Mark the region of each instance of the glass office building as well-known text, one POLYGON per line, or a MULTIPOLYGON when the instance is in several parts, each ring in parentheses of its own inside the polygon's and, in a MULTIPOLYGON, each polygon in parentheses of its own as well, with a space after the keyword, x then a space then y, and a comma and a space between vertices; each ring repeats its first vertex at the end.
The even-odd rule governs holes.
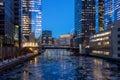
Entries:
POLYGON ((28 41, 29 39, 29 35, 31 31, 31 14, 29 10, 31 8, 30 5, 30 0, 22 0, 22 33, 23 37, 25 37, 28 41))
POLYGON ((104 31, 104 0, 95 0, 96 2, 95 9, 96 7, 96 30, 95 28, 96 32, 97 33, 103 31, 104 31))
POLYGON ((107 30, 107 25, 113 22, 114 20, 114 16, 113 12, 114 14, 113 10, 114 6, 113 4, 113 0, 105 0, 104 5, 105 5, 104 8, 105 13, 104 14, 105 23, 104 24, 104 29, 107 30))
POLYGON ((23 8, 22 15, 22 33, 24 37, 28 40, 29 40, 29 35, 31 32, 31 31, 35 33, 35 37, 38 38, 40 35, 42 31, 41 32, 41 28, 42 24, 41 25, 42 22, 41 17, 42 19, 41 14, 42 14, 41 11, 41 0, 22 0, 22 10, 23 8))
POLYGON ((84 44, 82 43, 88 44, 90 35, 95 33, 95 1, 93 0, 75 0, 75 42, 76 46, 79 46, 79 43, 84 44))
POLYGON ((107 30, 107 26, 112 23, 118 20, 120 20, 120 0, 104 0, 104 6, 105 4, 104 9, 105 13, 104 14, 105 21, 103 22, 105 22, 104 27, 105 30, 107 30))
POLYGON ((33 0, 32 5, 31 16, 32 14, 32 32, 36 33, 35 34, 35 38, 39 38, 40 34, 41 36, 42 28, 42 11, 40 10, 42 10, 41 6, 42 8, 41 4, 41 0, 33 0))
POLYGON ((0 0, 0 47, 5 46, 14 46, 14 11, 13 13, 14 9, 14 5, 13 7, 14 3, 14 0, 0 0))
POLYGON ((14 0, 14 46, 18 46, 17 47, 19 46, 20 48, 21 44, 21 0, 14 0))

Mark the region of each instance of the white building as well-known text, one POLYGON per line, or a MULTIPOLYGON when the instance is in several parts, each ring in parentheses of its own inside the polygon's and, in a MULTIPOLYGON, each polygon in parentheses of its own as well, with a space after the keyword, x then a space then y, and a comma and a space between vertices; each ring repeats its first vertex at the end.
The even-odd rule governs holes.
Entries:
POLYGON ((109 25, 108 27, 109 29, 103 32, 101 32, 91 36, 90 39, 90 48, 92 49, 92 53, 89 54, 94 55, 105 57, 115 58, 120 59, 120 20, 118 21, 116 21, 116 22, 109 25))

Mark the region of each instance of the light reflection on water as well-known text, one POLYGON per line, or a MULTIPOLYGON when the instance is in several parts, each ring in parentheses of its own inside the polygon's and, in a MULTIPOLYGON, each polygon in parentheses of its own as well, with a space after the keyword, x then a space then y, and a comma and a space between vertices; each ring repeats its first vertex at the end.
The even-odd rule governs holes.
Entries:
POLYGON ((28 62, 23 64, 20 64, 22 65, 14 68, 14 69, 4 73, 0 75, 0 80, 119 80, 120 78, 120 71, 119 66, 118 64, 114 64, 101 59, 92 58, 86 57, 82 57, 68 56, 73 53, 65 50, 46 50, 43 54, 37 57, 36 57, 28 62))

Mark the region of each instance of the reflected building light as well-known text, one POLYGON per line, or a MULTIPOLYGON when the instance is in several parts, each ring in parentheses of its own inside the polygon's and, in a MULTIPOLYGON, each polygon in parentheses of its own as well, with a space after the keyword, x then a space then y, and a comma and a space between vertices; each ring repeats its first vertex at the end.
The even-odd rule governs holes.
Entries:
POLYGON ((38 59, 36 56, 34 59, 34 65, 37 65, 38 59))
POLYGON ((0 6, 3 6, 5 4, 2 2, 0 2, 0 6))
POLYGON ((106 55, 108 55, 106 56, 110 55, 110 52, 108 51, 101 51, 93 50, 92 53, 94 54, 98 54, 102 55, 100 54, 106 55))
POLYGON ((33 63, 33 61, 31 59, 29 63, 30 63, 31 66, 33 63))

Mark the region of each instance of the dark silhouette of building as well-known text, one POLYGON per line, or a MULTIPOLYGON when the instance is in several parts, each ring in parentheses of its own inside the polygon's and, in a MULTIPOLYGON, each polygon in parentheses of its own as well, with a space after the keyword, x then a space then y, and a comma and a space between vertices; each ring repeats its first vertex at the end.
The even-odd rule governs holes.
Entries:
POLYGON ((41 44, 44 45, 50 45, 54 44, 53 41, 54 43, 54 39, 52 37, 52 31, 46 30, 44 31, 42 31, 42 36, 41 40, 42 38, 41 44))
POLYGON ((21 47, 22 36, 21 31, 21 0, 14 0, 14 29, 15 27, 14 32, 14 42, 15 44, 13 45, 21 47))
POLYGON ((1 0, 0 3, 0 44, 1 48, 3 46, 14 46, 14 5, 13 7, 14 3, 14 0, 1 0))
POLYGON ((1 0, 0 3, 0 44, 1 48, 3 46, 16 46, 16 47, 20 46, 21 42, 21 28, 20 30, 21 26, 21 11, 20 13, 21 9, 21 0, 1 0))
POLYGON ((84 44, 82 43, 88 44, 90 35, 95 33, 95 0, 75 0, 75 46, 77 46, 78 48, 79 44, 84 44))

